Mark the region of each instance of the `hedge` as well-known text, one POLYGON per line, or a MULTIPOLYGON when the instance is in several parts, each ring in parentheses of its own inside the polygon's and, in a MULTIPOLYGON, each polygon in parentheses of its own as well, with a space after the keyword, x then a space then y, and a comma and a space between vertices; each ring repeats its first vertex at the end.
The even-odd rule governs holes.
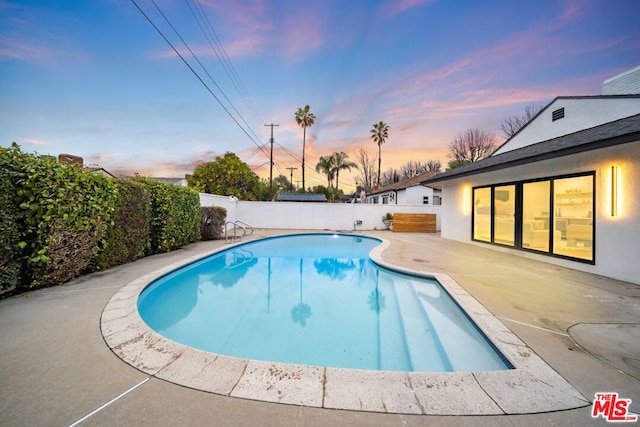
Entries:
POLYGON ((130 180, 119 180, 115 182, 117 188, 118 198, 116 203, 113 221, 108 226, 104 240, 104 249, 96 256, 96 266, 102 270, 133 261, 144 256, 150 251, 151 196, 143 184, 130 180))
POLYGON ((15 199, 14 183, 12 170, 4 162, 4 156, 0 154, 0 292, 13 289, 19 285, 20 277, 21 264, 17 256, 18 254, 17 247, 20 235, 18 226, 19 216, 19 211, 15 199))
POLYGON ((75 165, 58 164, 54 158, 23 153, 15 143, 9 148, 3 148, 0 152, 0 167, 8 168, 15 193, 14 205, 20 209, 16 223, 19 235, 16 251, 24 273, 19 284, 32 287, 61 284, 77 276, 89 266, 99 247, 99 243, 113 214, 117 191, 113 181, 97 174, 92 174, 75 165))
POLYGON ((189 188, 166 184, 147 178, 137 177, 132 180, 141 184, 150 193, 151 202, 150 254, 167 252, 200 240, 200 207, 199 194, 193 190, 189 188))
POLYGON ((170 251, 201 239, 201 213, 198 193, 190 189, 166 184, 146 178, 137 178, 130 180, 115 180, 92 173, 79 166, 59 164, 54 157, 23 153, 14 142, 10 148, 0 147, 0 294, 7 295, 27 288, 61 284, 95 268, 104 269, 134 260, 149 254, 170 251))

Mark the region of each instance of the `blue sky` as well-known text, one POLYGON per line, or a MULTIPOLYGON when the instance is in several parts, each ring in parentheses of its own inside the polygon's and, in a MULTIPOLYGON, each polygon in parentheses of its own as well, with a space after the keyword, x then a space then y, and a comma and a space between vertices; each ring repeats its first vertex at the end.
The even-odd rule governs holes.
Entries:
MULTIPOLYGON (((390 137, 382 148, 382 169, 399 166, 410 160, 440 160, 446 166, 447 145, 458 132, 475 127, 494 132, 501 143, 499 124, 506 116, 523 113, 526 104, 544 105, 559 95, 599 95, 603 80, 640 64, 640 2, 633 0, 458 1, 454 0, 317 1, 253 0, 224 1, 198 0, 134 0, 210 88, 204 86, 130 0, 0 0, 0 146, 18 142, 24 151, 45 154, 73 153, 118 175, 180 176, 228 151, 235 152, 261 176, 269 177, 269 129, 264 123, 279 123, 274 130, 274 177, 281 173, 289 178, 288 166, 297 167, 293 181, 301 180, 302 130, 294 121, 294 111, 308 103, 318 120, 307 132, 306 161, 306 185, 326 185, 326 179, 313 170, 319 156, 342 150, 353 160, 360 146, 377 156, 377 147, 369 137, 372 124, 381 120, 390 125, 390 137), (221 41, 228 62, 220 62, 214 39, 221 41)), ((340 175, 340 185, 347 193, 354 190, 357 173, 340 175)))

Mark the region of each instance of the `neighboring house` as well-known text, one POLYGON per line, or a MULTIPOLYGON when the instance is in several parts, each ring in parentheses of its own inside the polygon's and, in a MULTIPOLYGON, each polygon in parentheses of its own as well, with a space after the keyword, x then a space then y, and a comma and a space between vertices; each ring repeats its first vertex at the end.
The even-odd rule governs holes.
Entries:
POLYGON ((527 124, 486 159, 451 170, 422 182, 429 185, 440 181, 447 203, 442 207, 441 232, 443 238, 483 245, 583 271, 640 284, 640 163, 640 67, 621 75, 626 81, 618 85, 617 77, 606 81, 602 90, 609 95, 556 98, 527 124), (634 91, 631 95, 611 94, 615 86, 634 91))
POLYGON ((77 165, 81 167, 88 172, 94 174, 98 174, 110 178, 116 179, 118 178, 103 168, 98 166, 94 166, 84 165, 84 161, 82 157, 70 154, 59 154, 57 160, 60 163, 70 165, 77 165))
POLYGON ((422 181, 433 176, 434 172, 426 172, 384 187, 367 194, 366 199, 367 203, 376 204, 409 204, 440 205, 442 201, 441 194, 441 185, 438 183, 426 185, 422 184, 422 181))
POLYGON ((84 168, 86 170, 93 174, 98 174, 108 178, 117 179, 117 177, 109 172, 103 168, 99 167, 90 167, 88 166, 84 168))
POLYGON ((190 177, 191 176, 186 174, 184 178, 178 178, 156 177, 151 177, 149 178, 166 184, 181 186, 186 187, 188 186, 188 181, 190 177))

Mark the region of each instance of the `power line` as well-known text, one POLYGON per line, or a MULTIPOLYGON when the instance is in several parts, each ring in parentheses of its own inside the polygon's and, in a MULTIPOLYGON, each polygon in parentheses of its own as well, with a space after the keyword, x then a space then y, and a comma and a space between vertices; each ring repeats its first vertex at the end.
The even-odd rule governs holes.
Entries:
POLYGON ((256 138, 260 139, 247 122, 242 115, 233 104, 231 100, 227 96, 222 89, 208 71, 202 62, 198 58, 181 35, 173 25, 154 0, 151 1, 165 21, 170 27, 181 41, 185 47, 190 53, 197 62, 208 77, 222 95, 247 127, 256 138))
POLYGON ((259 119, 259 115, 240 78, 214 28, 208 16, 205 12, 201 3, 194 0, 190 0, 205 26, 212 38, 207 37, 207 33, 196 16, 189 4, 189 0, 185 0, 186 3, 212 49, 218 58, 230 79, 243 100, 256 119, 259 119), (217 49, 212 45, 215 44, 219 48, 217 49))
MULTIPOLYGON (((250 140, 261 150, 263 149, 253 138, 231 113, 200 76, 169 40, 148 15, 138 4, 135 0, 131 0, 131 1, 145 18, 172 49, 195 76, 220 105, 229 116, 250 140)), ((152 1, 158 10, 162 13, 156 4, 154 0, 152 1)))

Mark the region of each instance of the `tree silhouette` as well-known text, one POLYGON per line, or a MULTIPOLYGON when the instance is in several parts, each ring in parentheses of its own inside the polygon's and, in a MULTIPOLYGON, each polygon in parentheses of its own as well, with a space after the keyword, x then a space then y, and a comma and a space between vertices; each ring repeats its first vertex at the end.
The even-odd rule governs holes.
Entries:
POLYGON ((317 172, 325 174, 327 176, 328 184, 328 189, 332 189, 332 181, 334 177, 334 160, 333 156, 321 156, 315 168, 317 172))
POLYGON ((304 191, 306 191, 305 182, 305 156, 306 134, 306 128, 311 126, 315 123, 316 117, 313 113, 310 112, 310 106, 306 104, 304 108, 300 108, 296 111, 295 116, 296 123, 303 128, 303 140, 302 163, 302 187, 304 191))
POLYGON ((340 170, 351 170, 351 168, 358 168, 357 163, 347 160, 348 156, 345 152, 336 152, 332 154, 333 162, 333 172, 335 173, 336 183, 336 190, 339 185, 339 176, 340 170))
POLYGON ((382 121, 373 124, 373 129, 371 129, 371 138, 377 143, 378 147, 378 178, 377 185, 380 186, 381 160, 381 146, 388 138, 389 126, 382 121))
POLYGON ((474 128, 459 133, 449 144, 449 151, 448 155, 450 159, 449 166, 451 169, 486 158, 495 150, 495 137, 492 133, 480 129, 474 128))

